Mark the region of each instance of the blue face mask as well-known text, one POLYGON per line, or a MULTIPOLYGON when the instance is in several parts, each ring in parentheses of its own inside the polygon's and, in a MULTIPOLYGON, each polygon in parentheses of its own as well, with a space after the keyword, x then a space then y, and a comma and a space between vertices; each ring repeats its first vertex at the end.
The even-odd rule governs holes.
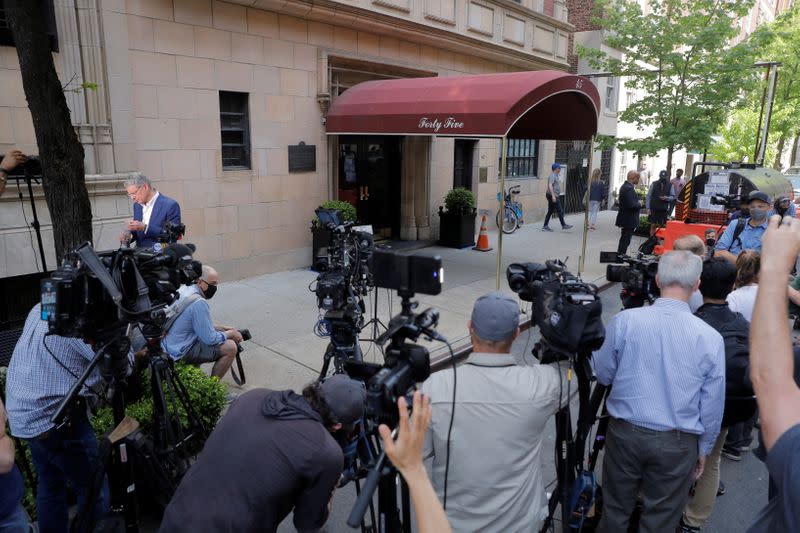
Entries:
POLYGON ((750 213, 750 218, 754 221, 759 223, 764 221, 767 217, 768 210, 761 208, 753 208, 751 207, 749 211, 750 213))

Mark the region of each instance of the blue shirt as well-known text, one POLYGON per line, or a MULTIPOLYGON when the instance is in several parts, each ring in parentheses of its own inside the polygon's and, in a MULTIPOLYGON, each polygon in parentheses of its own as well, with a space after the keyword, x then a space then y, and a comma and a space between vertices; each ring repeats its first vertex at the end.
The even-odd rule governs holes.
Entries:
MULTIPOLYGON (((224 333, 215 330, 207 301, 201 295, 200 299, 191 304, 177 317, 161 343, 163 350, 175 359, 181 359, 193 344, 198 340, 204 344, 214 346, 222 344, 226 339, 224 333)), ((191 288, 199 294, 199 288, 195 285, 191 288)))
MULTIPOLYGON (((85 370, 94 357, 94 350, 80 339, 53 335, 45 336, 48 332, 48 322, 41 320, 39 303, 28 313, 22 334, 14 349, 8 370, 6 407, 12 435, 21 438, 33 438, 53 428, 50 418, 77 379, 85 370)), ((98 391, 101 380, 99 369, 95 368, 85 384, 98 391)), ((79 395, 90 396, 92 392, 84 386, 79 395)))
POLYGON ((715 250, 725 250, 735 255, 737 255, 744 250, 760 251, 761 247, 761 239, 768 226, 768 217, 761 225, 755 226, 750 225, 750 218, 743 219, 739 218, 737 222, 731 222, 727 227, 715 246, 715 250), (738 238, 734 241, 733 234, 737 225, 742 223, 746 224, 744 230, 742 230, 738 238))
POLYGON ((699 435, 699 453, 704 456, 709 454, 719 433, 724 408, 725 390, 725 357, 723 340, 720 334, 699 318, 693 315, 685 302, 667 298, 659 298, 652 306, 626 310, 614 316, 608 325, 604 344, 593 354, 592 363, 598 382, 612 386, 607 402, 607 408, 611 416, 648 429, 663 431, 675 429, 699 435))

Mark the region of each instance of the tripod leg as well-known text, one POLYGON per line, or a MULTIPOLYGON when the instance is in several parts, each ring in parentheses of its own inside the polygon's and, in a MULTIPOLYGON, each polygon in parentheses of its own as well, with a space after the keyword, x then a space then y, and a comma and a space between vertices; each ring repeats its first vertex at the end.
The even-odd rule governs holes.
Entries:
POLYGON ((317 381, 320 382, 326 377, 330 365, 330 361, 333 356, 333 348, 332 343, 329 343, 327 347, 324 355, 324 359, 323 366, 321 370, 317 381))

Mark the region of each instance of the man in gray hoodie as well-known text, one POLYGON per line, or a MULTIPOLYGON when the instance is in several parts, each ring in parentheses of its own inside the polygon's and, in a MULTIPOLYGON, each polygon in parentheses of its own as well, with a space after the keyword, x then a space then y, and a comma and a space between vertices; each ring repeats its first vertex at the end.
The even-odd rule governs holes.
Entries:
POLYGON ((335 375, 321 384, 314 383, 307 386, 301 396, 291 391, 252 390, 240 396, 212 432, 196 462, 186 474, 165 512, 160 532, 199 531, 274 532, 283 519, 294 509, 294 525, 298 531, 317 531, 327 521, 334 488, 341 477, 344 457, 340 444, 363 415, 366 393, 363 383, 342 375, 335 375))

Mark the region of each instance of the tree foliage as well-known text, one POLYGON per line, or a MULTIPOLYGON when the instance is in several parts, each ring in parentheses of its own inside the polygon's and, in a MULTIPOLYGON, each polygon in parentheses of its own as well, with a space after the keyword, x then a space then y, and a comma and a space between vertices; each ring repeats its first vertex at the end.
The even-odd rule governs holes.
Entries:
POLYGON ((710 146, 712 137, 726 117, 729 109, 739 96, 742 88, 753 81, 752 62, 754 53, 750 41, 732 47, 728 44, 737 33, 736 20, 748 12, 753 0, 650 0, 647 13, 634 0, 600 0, 596 5, 596 21, 605 31, 605 44, 624 53, 622 59, 614 58, 602 50, 578 47, 579 56, 587 59, 592 67, 625 78, 626 87, 641 90, 642 97, 619 114, 622 121, 637 125, 642 133, 638 138, 617 139, 616 143, 621 149, 633 151, 643 155, 653 155, 666 148, 669 166, 673 151, 683 148, 702 149, 710 146))

